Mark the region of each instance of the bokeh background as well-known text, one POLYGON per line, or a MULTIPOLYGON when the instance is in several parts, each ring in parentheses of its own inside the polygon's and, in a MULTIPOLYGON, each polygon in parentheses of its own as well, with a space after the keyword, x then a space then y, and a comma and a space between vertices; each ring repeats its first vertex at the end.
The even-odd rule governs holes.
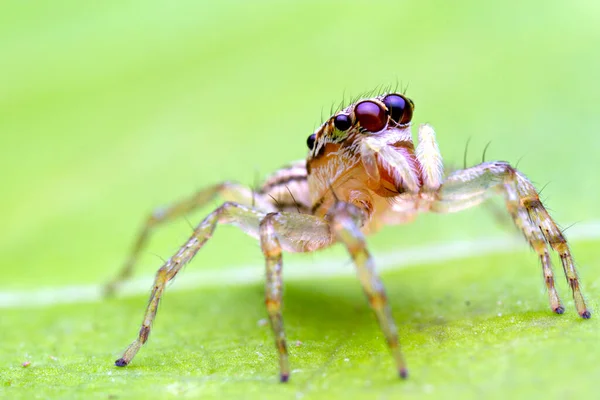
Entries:
MULTIPOLYGON (((539 186, 555 217, 564 226, 599 219, 600 65, 600 3, 593 1, 388 1, 289 1, 181 1, 23 2, 8 0, 0 3, 0 273, 0 291, 102 283, 117 272, 145 215, 155 207, 192 194, 196 189, 227 179, 252 184, 281 165, 306 156, 306 138, 339 101, 388 84, 399 85, 416 104, 415 123, 433 123, 447 165, 460 167, 469 137, 468 164, 478 163, 488 141, 487 158, 512 161, 539 186)), ((45 329, 55 336, 52 348, 84 366, 90 356, 110 360, 135 334, 146 296, 129 300, 54 309, 5 310, 2 325, 7 338, 2 348, 8 369, 36 353, 28 345, 38 343, 37 354, 44 354, 45 329), (82 343, 81 320, 105 341, 105 347, 82 343), (74 331, 56 333, 52 315, 75 315, 60 322, 74 331), (101 323, 89 316, 95 312, 104 316, 101 323), (61 347, 66 340, 75 343, 67 349, 61 347)), ((375 252, 454 240, 513 234, 484 208, 450 216, 424 216, 412 225, 384 230, 370 241, 375 252)), ((232 228, 222 228, 189 268, 227 268, 263 262, 257 243, 232 228)), ((210 207, 171 224, 153 237, 136 273, 148 277, 175 250, 210 207)), ((505 259, 520 262, 506 271, 518 288, 520 278, 527 281, 518 297, 530 290, 535 319, 548 317, 537 260, 524 247, 523 254, 505 259)), ((202 303, 207 298, 188 292, 173 294, 171 312, 173 327, 195 333, 199 328, 186 319, 186 305, 202 303)), ((588 292, 598 294, 598 266, 594 243, 575 245, 588 292)), ((356 284, 342 279, 338 294, 364 313, 366 336, 378 333, 356 284)), ((58 375, 48 375, 47 381, 12 369, 11 385, 38 389, 53 387, 58 375)), ((233 289, 223 304, 237 304, 248 296, 257 301, 255 313, 262 316, 260 284, 240 293, 233 289)), ((427 277, 407 303, 400 299, 394 308, 419 308, 419 291, 428 291, 427 277)), ((303 290, 291 288, 291 299, 319 307, 318 302, 303 290)), ((466 263, 479 271, 472 278, 486 280, 486 265, 481 261, 466 263)), ((409 276, 393 275, 397 291, 407 291, 409 276)), ((176 342, 184 349, 198 347, 203 335, 190 344, 181 332, 176 342)), ((275 365, 257 373, 269 388, 275 365)), ((431 297, 442 297, 447 292, 462 293, 449 282, 431 297)), ((422 383, 409 387, 413 395, 427 394, 431 388, 422 383)), ((335 302, 328 285, 322 282, 321 300, 335 302)), ((168 345, 164 342, 141 352, 148 358, 168 345)), ((460 286, 462 264, 456 262, 451 274, 460 286)), ((287 259, 311 262, 321 256, 294 255, 287 259)), ((382 355, 380 371, 389 367, 384 348, 375 347, 382 355)), ((499 261, 491 267, 502 280, 505 265, 499 261)), ((70 377, 77 390, 91 390, 89 385, 70 377)), ((437 275, 439 267, 429 267, 422 277, 437 275)), ((295 324, 317 324, 323 320, 300 321, 291 314, 295 324)), ((488 284, 500 296, 504 291, 491 280, 488 284)), ((328 252, 346 262, 340 248, 328 252)), ((195 306, 196 318, 212 321, 195 306)), ((380 396, 391 396, 382 379, 380 396)), ((598 325, 589 325, 587 335, 597 334, 598 325)), ((578 324, 569 305, 569 324, 578 324)), ((240 319, 247 311, 233 312, 233 320, 240 319)), ((225 381, 230 370, 216 370, 225 381)), ((259 339, 270 344, 268 330, 259 339)), ((117 386, 131 384, 125 375, 117 386)), ((408 319, 408 330, 420 319, 408 319)), ((409 356, 418 364, 415 347, 409 356)), ((470 285, 473 297, 482 291, 470 285)), ((136 390, 150 387, 142 380, 136 390)), ((148 367, 160 371, 158 361, 148 367)), ((489 389, 507 386, 500 381, 489 389)))

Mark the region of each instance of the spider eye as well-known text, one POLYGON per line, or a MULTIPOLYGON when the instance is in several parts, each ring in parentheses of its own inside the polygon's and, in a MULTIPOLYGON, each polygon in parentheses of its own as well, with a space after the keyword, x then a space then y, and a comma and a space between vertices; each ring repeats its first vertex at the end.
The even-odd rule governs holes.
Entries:
POLYGON ((389 110, 391 118, 395 121, 401 124, 406 124, 410 122, 412 118, 413 105, 411 101, 407 99, 400 95, 395 94, 391 94, 386 96, 383 100, 383 102, 389 110))
POLYGON ((316 138, 316 134, 312 133, 307 139, 307 145, 310 151, 311 150, 314 148, 316 138))
POLYGON ((377 132, 381 130, 386 126, 387 120, 386 111, 378 104, 372 101, 364 101, 358 104, 357 104, 354 111, 358 122, 363 128, 371 132, 377 132))
POLYGON ((345 131, 349 129, 352 125, 352 123, 349 115, 343 114, 338 114, 334 119, 334 124, 335 128, 341 131, 345 131))

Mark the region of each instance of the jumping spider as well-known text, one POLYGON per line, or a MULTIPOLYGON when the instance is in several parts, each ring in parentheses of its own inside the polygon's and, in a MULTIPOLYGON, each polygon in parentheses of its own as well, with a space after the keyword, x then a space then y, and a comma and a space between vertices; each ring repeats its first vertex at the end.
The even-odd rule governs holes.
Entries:
POLYGON ((224 182, 200 191, 190 198, 158 210, 149 216, 120 275, 107 286, 109 292, 132 273, 133 267, 150 233, 157 225, 181 216, 208 203, 218 196, 226 201, 212 212, 196 227, 192 236, 157 272, 139 335, 114 364, 121 367, 128 365, 148 338, 165 285, 190 261, 212 235, 217 224, 232 224, 259 240, 266 263, 266 287, 265 302, 279 356, 280 380, 286 383, 290 374, 286 341, 281 310, 282 296, 282 252, 312 252, 340 242, 346 247, 354 262, 360 282, 382 330, 396 363, 400 377, 407 378, 407 368, 400 348, 397 329, 383 286, 365 242, 365 236, 376 231, 383 226, 410 222, 421 212, 450 213, 475 206, 497 193, 504 195, 507 211, 540 259, 552 311, 561 315, 564 310, 554 285, 554 277, 548 247, 558 253, 579 314, 584 320, 591 317, 580 290, 576 270, 566 239, 541 202, 537 191, 524 175, 506 162, 500 161, 487 162, 450 173, 444 180, 442 159, 432 126, 426 124, 419 127, 417 148, 413 143, 410 125, 415 104, 402 94, 388 93, 373 98, 360 100, 327 119, 307 140, 309 151, 307 159, 293 163, 271 175, 257 191, 233 182, 224 182))

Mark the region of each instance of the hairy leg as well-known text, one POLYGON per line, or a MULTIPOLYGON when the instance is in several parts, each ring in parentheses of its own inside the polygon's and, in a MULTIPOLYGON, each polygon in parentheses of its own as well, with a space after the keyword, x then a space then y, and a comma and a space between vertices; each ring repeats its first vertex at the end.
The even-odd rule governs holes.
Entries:
POLYGON ((143 344, 147 341, 160 300, 167 283, 177 275, 184 265, 188 263, 203 246, 212 235, 218 223, 233 223, 252 236, 257 237, 260 219, 266 215, 251 208, 235 203, 228 202, 219 207, 205 218, 196 228, 193 234, 174 256, 168 259, 164 265, 157 272, 148 304, 138 336, 134 341, 125 351, 122 357, 114 363, 118 366, 125 366, 130 363, 143 344))
POLYGON ((308 215, 285 212, 269 213, 260 223, 260 236, 261 248, 265 257, 266 265, 265 300, 268 315, 275 340, 275 345, 279 355, 280 373, 280 382, 288 382, 290 371, 285 333, 282 314, 282 292, 283 288, 282 277, 282 249, 292 252, 302 252, 313 251, 329 245, 333 242, 329 227, 326 221, 320 218, 308 215))
POLYGON ((383 284, 375 269, 374 261, 367 249, 364 237, 360 230, 360 225, 364 217, 359 209, 347 203, 338 202, 330 212, 328 216, 331 221, 331 228, 336 240, 344 244, 351 256, 355 264, 359 280, 368 299, 369 303, 377 318, 396 363, 400 378, 406 378, 408 373, 403 355, 400 348, 398 332, 385 291, 383 284))
POLYGON ((504 194, 507 209, 516 225, 520 229, 530 245, 540 258, 551 307, 554 312, 562 314, 564 310, 554 285, 554 278, 551 261, 548 251, 548 245, 559 254, 567 281, 571 287, 576 308, 580 316, 585 319, 590 318, 591 314, 587 308, 580 288, 576 270, 568 244, 562 233, 541 202, 538 193, 530 182, 525 176, 505 162, 487 162, 467 169, 454 172, 444 181, 438 193, 438 200, 433 203, 431 209, 436 212, 454 212, 474 206, 480 203, 496 193, 504 194))
POLYGON ((252 205, 266 212, 273 211, 273 207, 271 201, 263 195, 255 193, 250 189, 239 184, 231 182, 225 182, 201 190, 189 198, 177 202, 166 207, 159 208, 152 212, 145 221, 142 228, 137 237, 125 263, 115 278, 112 279, 105 287, 105 291, 108 295, 112 294, 121 283, 132 275, 134 267, 152 232, 157 226, 185 215, 209 203, 219 196, 226 201, 233 201, 247 205, 252 205))
POLYGON ((281 308, 283 284, 282 279, 282 249, 276 233, 276 222, 277 214, 270 214, 261 222, 260 229, 260 234, 261 248, 265 257, 266 263, 265 303, 272 330, 274 334, 276 348, 279 356, 280 372, 280 378, 281 382, 288 382, 290 371, 285 333, 281 308))
POLYGON ((327 218, 329 224, 317 217, 290 213, 270 213, 261 221, 260 229, 261 247, 266 260, 266 293, 265 300, 280 362, 280 378, 283 383, 288 380, 290 371, 281 309, 282 281, 282 249, 298 252, 312 251, 329 245, 336 241, 345 245, 355 263, 358 277, 371 306, 374 311, 397 365, 399 375, 405 379, 408 374, 405 362, 400 348, 397 328, 388 303, 383 284, 375 270, 374 262, 366 247, 364 237, 360 230, 363 215, 361 211, 351 204, 338 202, 328 214, 327 218))
POLYGON ((281 311, 281 250, 295 252, 312 251, 332 243, 329 226, 325 220, 304 214, 290 213, 278 213, 265 215, 262 211, 235 203, 227 202, 207 216, 197 227, 193 234, 174 256, 169 259, 157 272, 153 287, 138 336, 125 351, 120 359, 116 360, 115 365, 120 366, 128 365, 148 338, 166 284, 176 276, 185 264, 187 264, 211 237, 218 224, 229 224, 237 226, 250 236, 261 239, 261 246, 266 258, 267 275, 266 294, 267 308, 280 352, 281 378, 284 382, 289 376, 289 371, 281 311))
POLYGON ((363 236, 359 228, 362 216, 361 212, 354 206, 344 203, 338 203, 328 216, 329 222, 324 219, 304 214, 285 212, 265 214, 252 208, 234 203, 225 203, 213 212, 196 228, 191 238, 157 272, 153 288, 138 336, 115 363, 118 367, 128 365, 148 338, 166 284, 176 276, 183 266, 190 261, 212 235, 218 223, 234 224, 251 236, 260 238, 261 246, 266 262, 265 301, 280 361, 280 380, 285 383, 289 378, 290 370, 281 308, 282 300, 282 251, 297 252, 309 252, 328 246, 337 240, 344 244, 355 262, 359 279, 379 322, 397 364, 400 376, 406 378, 407 370, 399 345, 397 328, 392 316, 382 283, 375 271, 373 260, 366 248, 363 236))

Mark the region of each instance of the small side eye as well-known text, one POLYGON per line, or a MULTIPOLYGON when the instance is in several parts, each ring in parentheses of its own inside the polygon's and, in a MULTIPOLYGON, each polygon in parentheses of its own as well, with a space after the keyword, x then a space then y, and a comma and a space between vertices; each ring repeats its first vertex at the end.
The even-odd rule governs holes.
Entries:
POLYGON ((410 122, 412 118, 413 108, 414 107, 412 102, 404 97, 400 95, 395 94, 391 94, 386 96, 383 100, 383 102, 389 110, 391 118, 395 121, 401 124, 406 124, 410 122))
POLYGON ((316 138, 316 134, 312 133, 307 139, 307 145, 310 151, 311 150, 314 148, 316 138))
POLYGON ((349 129, 352 125, 352 123, 349 115, 343 114, 338 114, 334 119, 334 125, 337 129, 341 131, 345 131, 349 129))
POLYGON ((385 128, 387 121, 387 115, 385 110, 378 104, 372 101, 367 100, 357 104, 354 111, 357 120, 361 127, 371 132, 377 132, 385 128))

